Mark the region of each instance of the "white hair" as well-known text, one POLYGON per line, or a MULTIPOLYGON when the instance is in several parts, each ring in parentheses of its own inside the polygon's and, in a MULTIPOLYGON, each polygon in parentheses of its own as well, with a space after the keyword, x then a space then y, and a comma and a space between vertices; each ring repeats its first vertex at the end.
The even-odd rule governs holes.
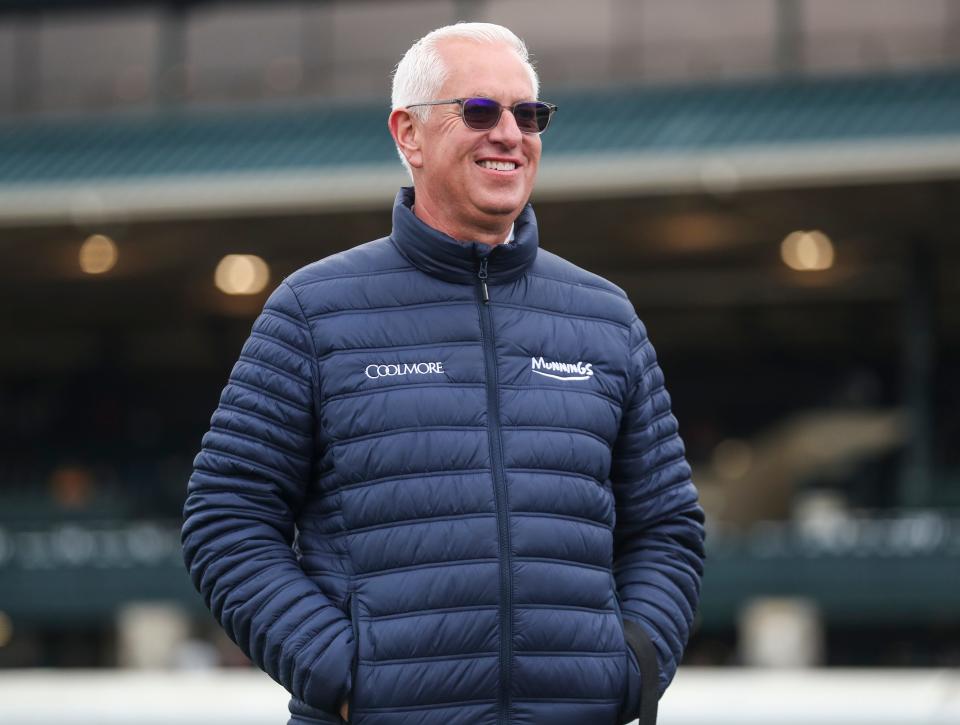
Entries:
MULTIPOLYGON (((436 29, 421 38, 410 47, 397 65, 393 74, 391 103, 393 110, 419 102, 435 100, 447 77, 447 70, 438 49, 439 42, 449 39, 466 39, 481 43, 504 44, 514 50, 528 71, 535 100, 539 96, 539 80, 524 42, 510 30, 502 26, 490 23, 472 22, 460 22, 436 29)), ((421 121, 425 121, 432 107, 423 105, 408 111, 421 121)), ((398 146, 401 162, 413 179, 412 169, 398 146)))

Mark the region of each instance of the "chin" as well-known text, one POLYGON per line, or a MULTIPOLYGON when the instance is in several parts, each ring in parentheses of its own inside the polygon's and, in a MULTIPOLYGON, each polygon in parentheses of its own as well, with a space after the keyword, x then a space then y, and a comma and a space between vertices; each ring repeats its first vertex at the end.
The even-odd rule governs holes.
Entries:
POLYGON ((485 198, 477 200, 476 208, 485 214, 493 216, 516 215, 521 211, 526 202, 527 196, 521 197, 520 194, 513 193, 509 194, 498 194, 490 195, 485 198))

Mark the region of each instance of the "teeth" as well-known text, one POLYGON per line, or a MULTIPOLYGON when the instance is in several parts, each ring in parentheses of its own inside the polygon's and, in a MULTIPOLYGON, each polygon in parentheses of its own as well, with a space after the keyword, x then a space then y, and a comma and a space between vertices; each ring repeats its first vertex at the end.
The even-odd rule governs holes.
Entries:
POLYGON ((478 164, 485 168, 502 171, 510 171, 516 169, 516 164, 513 162, 507 162, 487 160, 478 161, 478 164))

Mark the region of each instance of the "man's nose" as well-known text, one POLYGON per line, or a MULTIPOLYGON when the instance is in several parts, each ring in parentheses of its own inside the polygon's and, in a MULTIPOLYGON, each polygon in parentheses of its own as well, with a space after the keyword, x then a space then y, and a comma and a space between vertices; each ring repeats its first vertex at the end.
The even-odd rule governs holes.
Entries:
POLYGON ((497 125, 489 131, 489 137, 491 141, 502 143, 509 146, 518 146, 522 141, 522 133, 519 128, 513 113, 509 107, 504 107, 497 125))

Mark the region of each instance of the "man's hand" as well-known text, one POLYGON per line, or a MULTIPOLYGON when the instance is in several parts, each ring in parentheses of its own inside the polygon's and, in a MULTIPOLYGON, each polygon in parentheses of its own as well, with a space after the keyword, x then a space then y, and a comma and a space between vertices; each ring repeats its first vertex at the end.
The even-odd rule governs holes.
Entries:
POLYGON ((343 720, 346 721, 348 720, 348 704, 345 700, 340 707, 340 715, 343 720))

